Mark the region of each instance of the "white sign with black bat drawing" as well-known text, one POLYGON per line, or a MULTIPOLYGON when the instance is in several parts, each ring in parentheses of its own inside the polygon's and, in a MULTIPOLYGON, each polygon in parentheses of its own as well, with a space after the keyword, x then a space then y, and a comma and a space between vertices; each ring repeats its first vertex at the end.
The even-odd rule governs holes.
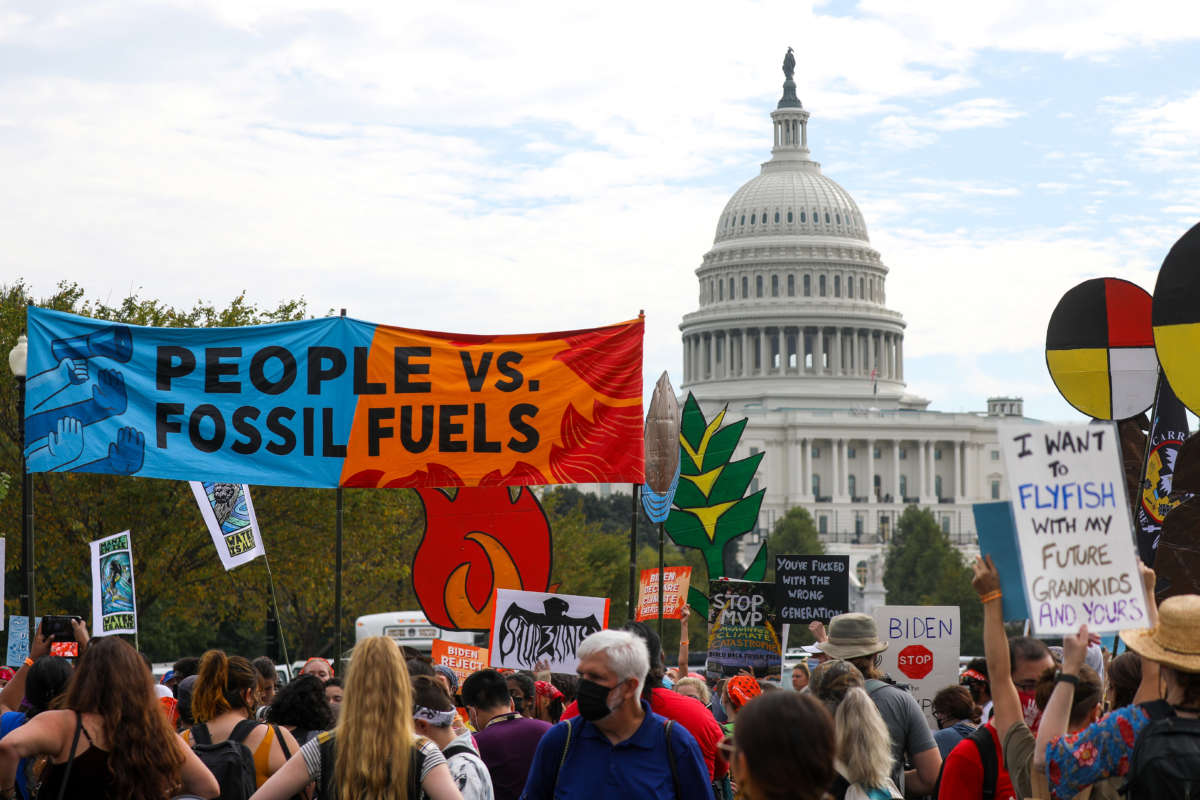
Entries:
POLYGON ((490 643, 490 662, 492 667, 532 670, 538 661, 548 662, 550 672, 573 673, 578 665, 577 648, 587 636, 607 627, 610 600, 604 598, 502 589, 497 589, 490 643))

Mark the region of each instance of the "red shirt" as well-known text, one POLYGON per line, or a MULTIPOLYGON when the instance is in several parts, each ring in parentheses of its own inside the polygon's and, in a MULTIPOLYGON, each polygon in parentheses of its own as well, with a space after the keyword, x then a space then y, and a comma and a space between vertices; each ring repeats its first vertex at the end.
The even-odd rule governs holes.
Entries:
MULTIPOLYGON (((938 800, 972 800, 982 797, 983 783, 983 766, 978 746, 968 738, 964 738, 951 751, 944 762, 938 800)), ((995 800, 1012 800, 1017 796, 1005 767, 1000 740, 992 723, 985 725, 996 751, 997 777, 995 800)))
MULTIPOLYGON (((652 711, 683 726, 697 740, 711 778, 723 777, 728 770, 728 765, 719 754, 717 746, 723 736, 723 731, 710 712, 699 700, 660 687, 652 690, 648 699, 652 711)), ((573 701, 564 709, 562 720, 578 716, 577 704, 573 701)))

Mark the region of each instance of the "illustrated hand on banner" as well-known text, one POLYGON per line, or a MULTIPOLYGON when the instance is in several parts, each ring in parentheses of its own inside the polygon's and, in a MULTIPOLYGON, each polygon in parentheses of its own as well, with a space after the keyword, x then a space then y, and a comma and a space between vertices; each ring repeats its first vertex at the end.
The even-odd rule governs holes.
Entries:
POLYGON ((25 412, 30 471, 76 471, 243 484, 317 487, 450 487, 643 481, 642 416, 642 318, 599 328, 541 334, 488 336, 410 330, 339 317, 237 328, 154 328, 118 324, 32 307, 28 310, 28 392, 25 412))

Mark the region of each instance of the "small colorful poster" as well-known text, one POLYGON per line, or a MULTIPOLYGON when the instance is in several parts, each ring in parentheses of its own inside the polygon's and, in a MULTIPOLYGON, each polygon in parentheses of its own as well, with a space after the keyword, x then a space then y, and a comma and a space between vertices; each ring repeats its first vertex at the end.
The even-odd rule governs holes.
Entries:
POLYGON ((578 663, 577 648, 584 638, 608 626, 609 599, 593 597, 498 589, 496 595, 489 653, 491 667, 532 670, 539 661, 548 662, 550 672, 574 673, 578 663))
POLYGON ((136 634, 136 607, 130 530, 90 542, 93 584, 92 603, 93 610, 92 635, 136 634))
POLYGON ((943 688, 957 683, 960 651, 960 610, 958 606, 881 606, 873 614, 880 639, 890 644, 882 654, 882 670, 900 684, 907 684, 929 722, 933 728, 932 703, 937 692, 943 688))
POLYGON ((1000 431, 1033 630, 1040 636, 1069 635, 1085 622, 1091 632, 1111 632, 1147 625, 1145 596, 1140 576, 1116 425, 1097 423, 1089 425, 1005 425, 1000 431))
MULTIPOLYGON (((663 619, 680 619, 686 600, 690 583, 691 567, 668 567, 663 570, 663 619)), ((659 581, 658 569, 654 568, 641 571, 639 594, 635 617, 636 621, 643 621, 647 619, 658 619, 659 607, 658 597, 659 581)))
POLYGON ((751 670, 756 677, 780 681, 782 669, 782 640, 774 603, 775 586, 771 583, 724 579, 710 581, 710 633, 706 669, 708 679, 714 680, 735 675, 744 669, 751 670))
MULTIPOLYGON (((18 668, 29 655, 30 645, 30 634, 27 615, 14 615, 9 616, 7 651, 5 664, 18 668)), ((39 617, 35 621, 35 626, 41 622, 39 617)))
POLYGON ((458 677, 460 683, 473 673, 486 668, 488 664, 488 649, 439 639, 432 640, 431 658, 434 665, 442 665, 451 669, 458 677))
POLYGON ((229 571, 265 554, 248 485, 231 483, 191 481, 190 485, 225 570, 229 571))

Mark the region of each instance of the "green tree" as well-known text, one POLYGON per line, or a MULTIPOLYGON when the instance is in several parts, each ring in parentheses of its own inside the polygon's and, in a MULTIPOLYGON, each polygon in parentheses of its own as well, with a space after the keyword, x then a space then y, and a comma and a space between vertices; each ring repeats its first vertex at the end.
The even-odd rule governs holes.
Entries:
POLYGON ((954 605, 960 607, 961 652, 965 654, 982 654, 982 609, 971 586, 972 570, 965 562, 962 554, 951 542, 930 511, 914 506, 907 507, 899 520, 885 560, 884 582, 888 604, 935 605, 954 605))

